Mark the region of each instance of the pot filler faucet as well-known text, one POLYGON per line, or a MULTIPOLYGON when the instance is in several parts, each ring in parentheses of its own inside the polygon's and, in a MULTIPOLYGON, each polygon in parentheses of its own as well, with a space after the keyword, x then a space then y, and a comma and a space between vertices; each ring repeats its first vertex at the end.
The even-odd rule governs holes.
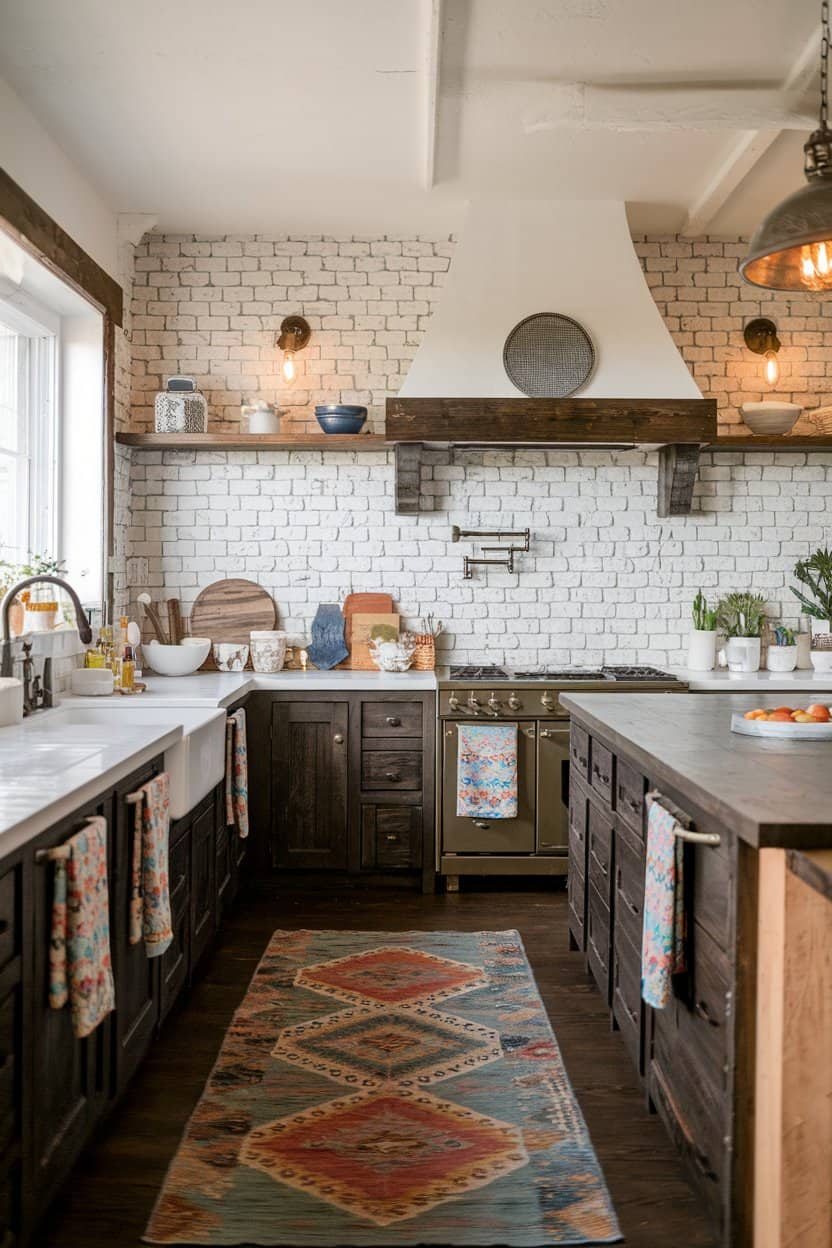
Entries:
MULTIPOLYGON (((13 672, 12 645, 9 626, 9 614, 10 608, 18 594, 33 584, 46 583, 54 584, 66 592, 74 605, 79 636, 82 643, 89 644, 92 639, 92 631, 88 620, 76 592, 68 582, 56 576, 42 574, 27 578, 10 588, 0 605, 0 677, 10 677, 13 672)), ((44 663, 42 705, 50 706, 52 702, 51 677, 51 659, 47 658, 44 663)))

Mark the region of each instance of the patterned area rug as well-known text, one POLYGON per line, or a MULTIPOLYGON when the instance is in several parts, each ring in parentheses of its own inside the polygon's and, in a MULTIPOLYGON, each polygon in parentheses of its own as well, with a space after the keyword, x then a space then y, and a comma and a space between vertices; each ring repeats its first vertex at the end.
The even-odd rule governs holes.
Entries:
POLYGON ((531 1246, 611 1243, 620 1237, 611 1201, 517 932, 375 933, 277 931, 225 1038, 220 1055, 171 1166, 144 1239, 153 1244, 338 1246, 491 1245, 531 1246))

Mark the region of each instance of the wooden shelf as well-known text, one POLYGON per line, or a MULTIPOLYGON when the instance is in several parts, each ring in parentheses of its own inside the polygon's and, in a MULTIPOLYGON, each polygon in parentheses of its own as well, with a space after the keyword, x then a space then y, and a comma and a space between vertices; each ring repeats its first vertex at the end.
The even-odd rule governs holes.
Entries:
POLYGON ((813 451, 832 451, 832 436, 820 435, 786 435, 774 437, 762 435, 721 436, 715 441, 703 446, 702 450, 713 451, 725 450, 736 451, 787 451, 792 450, 813 451))
POLYGON ((291 437, 282 435, 234 433, 177 434, 137 433, 116 433, 116 440, 119 444, 145 449, 178 450, 248 450, 252 449, 283 450, 376 451, 390 446, 383 434, 330 435, 313 433, 291 437))

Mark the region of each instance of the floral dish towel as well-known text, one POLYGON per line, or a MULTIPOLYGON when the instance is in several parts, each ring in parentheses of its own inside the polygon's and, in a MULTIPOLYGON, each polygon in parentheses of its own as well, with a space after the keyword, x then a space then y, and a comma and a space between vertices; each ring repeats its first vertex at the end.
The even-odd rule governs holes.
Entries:
POLYGON ((649 793, 647 797, 648 808, 644 911, 643 924, 641 988, 643 1000, 654 1008, 663 1008, 669 1003, 672 993, 672 977, 685 970, 685 927, 683 855, 684 845, 675 834, 680 821, 649 793))
POLYGON ((226 822, 228 826, 236 826, 240 838, 245 838, 249 835, 246 715, 245 710, 240 709, 228 716, 226 727, 226 822))
POLYGON ((517 725, 462 725, 458 729, 457 815, 464 817, 486 817, 496 819, 510 819, 517 817, 518 803, 517 758, 517 725))
POLYGON ((129 944, 138 944, 143 938, 147 958, 159 957, 168 949, 173 939, 173 933, 169 889, 169 839, 170 819, 169 776, 163 772, 143 786, 135 803, 135 818, 133 839, 129 944))
POLYGON ((110 947, 107 847, 107 822, 99 815, 90 820, 83 828, 49 855, 54 861, 53 899, 50 950, 49 1002, 52 1008, 60 1009, 69 1001, 74 1034, 80 1038, 87 1037, 116 1006, 110 947))

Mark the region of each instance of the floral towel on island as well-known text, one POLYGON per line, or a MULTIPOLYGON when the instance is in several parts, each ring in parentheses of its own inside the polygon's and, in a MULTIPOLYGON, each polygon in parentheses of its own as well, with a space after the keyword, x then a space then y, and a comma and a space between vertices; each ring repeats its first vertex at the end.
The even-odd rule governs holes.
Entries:
POLYGON ((685 911, 684 907, 683 842, 676 837, 678 821, 659 801, 648 795, 648 809, 641 987, 643 1000, 656 1009, 667 1006, 672 994, 672 976, 685 971, 685 911))
POLYGON ((49 1000, 52 1008, 60 1009, 69 1001, 74 1033, 79 1039, 89 1035, 116 1006, 110 948, 107 849, 107 822, 100 816, 92 819, 62 846, 53 851, 54 869, 50 954, 49 1000))
POLYGON ((249 833, 248 804, 248 779, 247 756, 246 713, 241 709, 228 716, 226 727, 226 821, 228 826, 236 825, 240 838, 246 838, 249 833))
POLYGON ((508 819, 517 817, 518 801, 517 770, 517 725, 466 725, 462 724, 458 730, 458 760, 457 815, 464 817, 487 817, 497 819, 508 819))
POLYGON ((141 787, 141 799, 135 803, 129 942, 137 945, 143 938, 147 958, 158 957, 168 949, 173 939, 172 919, 169 892, 169 776, 163 773, 141 787))

